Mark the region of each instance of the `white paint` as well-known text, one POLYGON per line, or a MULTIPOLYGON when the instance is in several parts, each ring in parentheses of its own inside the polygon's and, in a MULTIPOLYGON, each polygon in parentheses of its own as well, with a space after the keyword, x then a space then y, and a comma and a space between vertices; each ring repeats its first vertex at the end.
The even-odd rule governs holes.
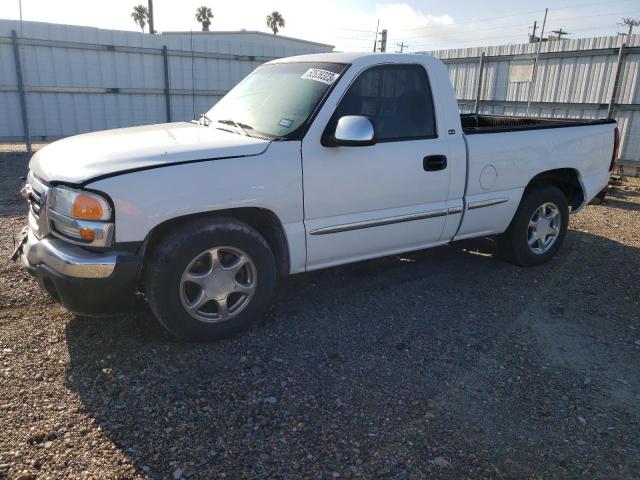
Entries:
POLYGON ((180 162, 214 158, 259 155, 268 147, 268 141, 235 134, 212 126, 208 127, 195 123, 182 122, 109 130, 84 134, 59 140, 40 149, 31 159, 30 168, 42 179, 48 181, 54 180, 77 184, 94 177, 127 170, 154 167, 180 162))
POLYGON ((314 61, 352 64, 335 86, 302 141, 267 142, 191 124, 172 124, 100 133, 76 137, 45 147, 30 166, 48 180, 82 181, 96 175, 139 167, 157 167, 90 182, 88 187, 108 194, 115 204, 116 242, 143 241, 154 228, 165 221, 191 214, 246 207, 262 208, 275 213, 284 228, 290 251, 292 273, 443 244, 455 239, 474 237, 503 232, 512 219, 527 183, 538 173, 557 168, 572 168, 578 172, 587 202, 606 184, 613 143, 613 124, 467 135, 468 156, 455 98, 444 64, 430 56, 381 54, 325 54, 289 58, 280 62, 314 61), (368 67, 390 63, 409 63, 421 65, 427 70, 435 104, 437 138, 380 143, 365 147, 323 147, 320 142, 324 129, 350 83, 368 67), (321 235, 310 234, 317 229, 417 215, 422 219, 321 235), (425 173, 422 162, 426 155, 447 155, 447 169, 425 173), (507 200, 488 207, 462 211, 464 205, 499 199, 507 200), (497 170, 494 181, 481 186, 482 171, 497 170), (179 164, 174 162, 230 156, 247 156, 179 164), (67 168, 55 159, 73 157, 73 168, 67 168), (425 219, 424 213, 445 212, 425 219))

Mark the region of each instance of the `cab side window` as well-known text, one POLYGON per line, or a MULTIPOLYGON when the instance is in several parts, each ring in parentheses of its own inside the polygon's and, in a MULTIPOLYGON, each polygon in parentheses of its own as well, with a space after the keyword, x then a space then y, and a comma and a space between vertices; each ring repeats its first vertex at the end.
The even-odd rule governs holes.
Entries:
POLYGON ((423 138, 432 138, 436 136, 435 118, 431 90, 425 69, 418 65, 383 65, 366 69, 352 84, 336 110, 335 120, 347 115, 360 115, 368 117, 374 125, 377 141, 384 141, 423 138))

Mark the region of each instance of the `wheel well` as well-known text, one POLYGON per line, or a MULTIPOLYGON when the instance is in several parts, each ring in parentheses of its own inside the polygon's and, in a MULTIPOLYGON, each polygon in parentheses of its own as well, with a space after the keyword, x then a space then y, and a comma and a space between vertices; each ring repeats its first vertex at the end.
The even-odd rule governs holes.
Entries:
POLYGON ((530 188, 533 186, 543 184, 550 184, 555 186, 563 192, 570 207, 574 210, 581 206, 584 201, 584 193, 576 170, 568 168, 562 168, 543 172, 535 176, 529 183, 526 188, 530 188))
POLYGON ((270 210, 252 207, 241 208, 199 213, 170 219, 154 227, 148 235, 144 243, 143 252, 145 260, 149 254, 159 243, 166 234, 178 225, 186 221, 196 218, 204 218, 218 216, 232 217, 249 225, 264 237, 274 254, 279 275, 287 275, 290 271, 290 261, 288 243, 281 223, 277 215, 270 210))

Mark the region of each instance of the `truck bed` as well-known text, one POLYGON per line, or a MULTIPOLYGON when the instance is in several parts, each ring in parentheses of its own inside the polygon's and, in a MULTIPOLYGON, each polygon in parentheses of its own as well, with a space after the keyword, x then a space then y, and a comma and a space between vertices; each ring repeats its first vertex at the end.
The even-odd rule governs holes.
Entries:
POLYGON ((474 134, 493 133, 541 129, 571 127, 614 123, 614 119, 596 119, 592 120, 582 119, 531 117, 467 114, 460 114, 461 122, 464 133, 468 135, 474 134))

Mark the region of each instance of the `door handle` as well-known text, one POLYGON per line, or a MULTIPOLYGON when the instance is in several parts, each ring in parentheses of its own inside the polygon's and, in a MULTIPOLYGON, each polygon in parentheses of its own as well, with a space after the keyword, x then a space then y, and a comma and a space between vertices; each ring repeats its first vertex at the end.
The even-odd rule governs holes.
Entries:
POLYGON ((423 158, 423 167, 425 171, 436 171, 445 169, 447 166, 447 160, 446 156, 442 155, 431 155, 423 158))

